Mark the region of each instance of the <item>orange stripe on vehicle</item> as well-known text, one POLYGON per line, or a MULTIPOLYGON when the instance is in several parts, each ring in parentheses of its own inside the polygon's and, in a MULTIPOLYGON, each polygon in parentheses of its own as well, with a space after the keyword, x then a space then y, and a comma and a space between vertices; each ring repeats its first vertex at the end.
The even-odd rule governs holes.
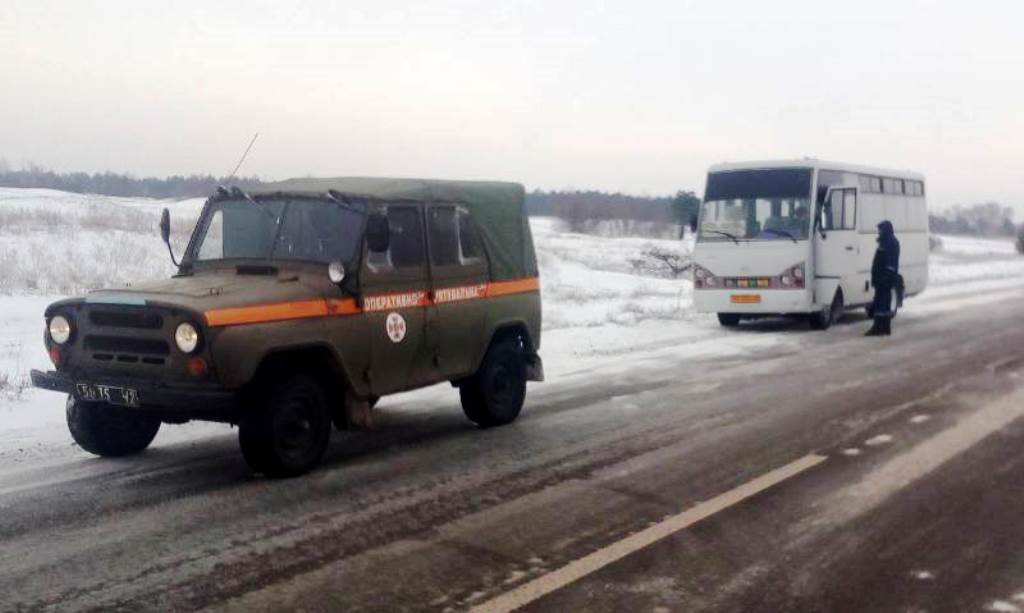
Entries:
POLYGON ((506 281, 495 282, 488 285, 486 296, 493 297, 519 293, 524 293, 538 291, 540 288, 539 277, 528 278, 506 281))
POLYGON ((435 290, 433 294, 433 302, 436 304, 443 304, 478 299, 486 297, 488 285, 487 283, 464 286, 457 286, 442 288, 435 290))
POLYGON ((213 327, 277 321, 327 316, 328 312, 327 302, 322 299, 316 300, 289 302, 209 310, 204 313, 208 324, 213 327))
POLYGON ((327 300, 327 307, 328 315, 352 315, 360 313, 362 311, 355 299, 349 298, 344 299, 331 299, 327 300))
POLYGON ((364 296, 363 309, 368 312, 372 312, 419 307, 430 305, 430 299, 426 290, 418 290, 416 291, 364 296))
POLYGON ((431 305, 496 297, 539 290, 539 279, 535 277, 508 281, 443 288, 435 291, 433 300, 426 290, 365 296, 363 308, 352 298, 325 300, 321 299, 267 304, 209 310, 204 313, 208 326, 215 327, 272 322, 319 317, 353 315, 361 313, 424 307, 431 305))

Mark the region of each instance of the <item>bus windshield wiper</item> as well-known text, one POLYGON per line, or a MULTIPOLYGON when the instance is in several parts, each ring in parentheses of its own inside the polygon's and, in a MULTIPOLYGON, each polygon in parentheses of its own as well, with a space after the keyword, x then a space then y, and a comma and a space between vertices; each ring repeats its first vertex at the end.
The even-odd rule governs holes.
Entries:
POLYGON ((771 228, 762 229, 762 232, 770 232, 781 236, 785 236, 791 239, 794 243, 798 243, 797 238, 791 233, 787 231, 771 228))
POLYGON ((707 229, 702 231, 705 232, 717 234, 728 237, 730 239, 736 244, 738 245, 740 244, 738 238, 732 234, 723 231, 707 229))

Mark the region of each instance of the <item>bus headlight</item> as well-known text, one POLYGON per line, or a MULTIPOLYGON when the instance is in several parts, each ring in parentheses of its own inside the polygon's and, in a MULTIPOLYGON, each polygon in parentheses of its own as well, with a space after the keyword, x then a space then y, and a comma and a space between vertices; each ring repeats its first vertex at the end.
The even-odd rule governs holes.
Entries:
POLYGON ((695 288, 715 287, 717 281, 716 277, 708 270, 698 265, 694 265, 694 282, 695 288))
POLYGON ((51 340, 58 345, 64 345, 70 338, 72 333, 72 329, 70 321, 62 315, 55 315, 49 322, 48 330, 51 340))
POLYGON ((175 334, 175 341, 179 350, 187 354, 194 352, 198 347, 200 338, 199 333, 195 326, 188 322, 183 322, 176 327, 175 334))

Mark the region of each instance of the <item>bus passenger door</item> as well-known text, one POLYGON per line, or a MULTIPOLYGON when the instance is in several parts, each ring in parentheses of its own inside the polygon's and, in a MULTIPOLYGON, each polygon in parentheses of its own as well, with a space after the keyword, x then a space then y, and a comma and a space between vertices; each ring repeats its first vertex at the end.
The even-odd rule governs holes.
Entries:
POLYGON ((856 228, 857 206, 857 189, 853 187, 834 187, 827 192, 823 201, 818 203, 815 220, 814 249, 815 300, 817 304, 828 304, 834 296, 816 295, 823 288, 834 288, 837 284, 844 288, 844 300, 846 304, 855 304, 861 302, 860 294, 852 296, 848 293, 855 289, 849 281, 856 275, 859 259, 860 244, 856 228))

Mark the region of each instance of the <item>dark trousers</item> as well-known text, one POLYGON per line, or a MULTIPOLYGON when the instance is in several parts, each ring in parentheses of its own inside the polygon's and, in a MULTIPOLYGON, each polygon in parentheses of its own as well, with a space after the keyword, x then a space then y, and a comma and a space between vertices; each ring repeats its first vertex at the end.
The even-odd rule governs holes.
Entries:
POLYGON ((876 318, 891 319, 893 315, 892 310, 892 288, 888 287, 876 287, 872 307, 873 316, 876 318))

